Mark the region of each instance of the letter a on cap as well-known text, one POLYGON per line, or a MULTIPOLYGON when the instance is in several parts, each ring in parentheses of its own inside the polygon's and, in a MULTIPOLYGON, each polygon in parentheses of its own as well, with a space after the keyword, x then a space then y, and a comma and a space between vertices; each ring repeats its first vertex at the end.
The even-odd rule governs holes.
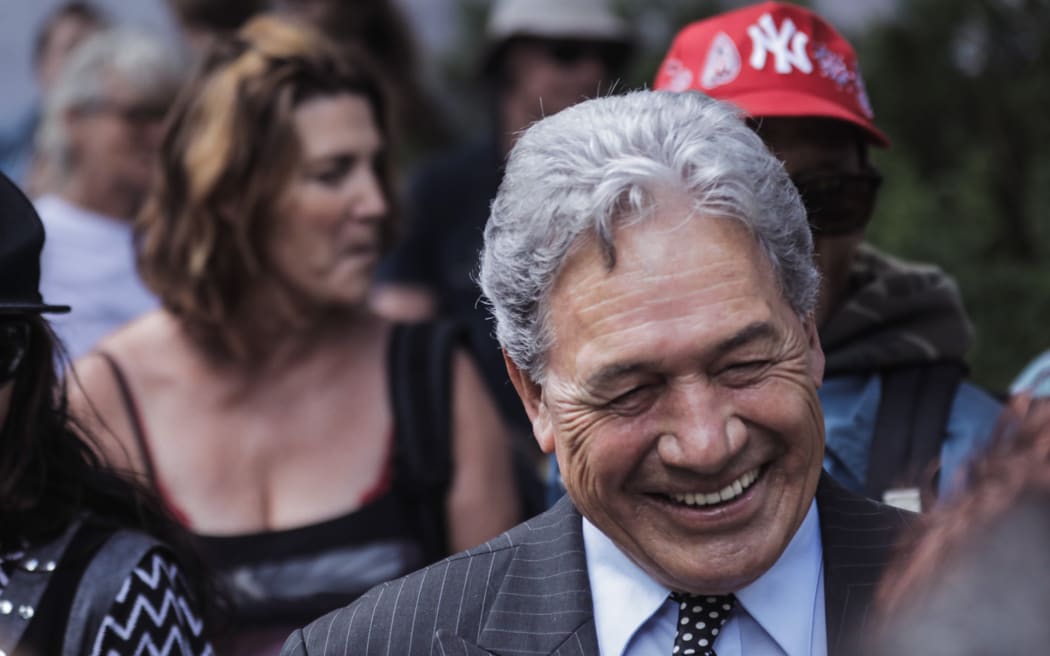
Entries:
POLYGON ((706 90, 732 82, 738 76, 741 66, 741 57, 733 40, 725 32, 719 32, 714 38, 707 54, 701 78, 701 84, 706 90))

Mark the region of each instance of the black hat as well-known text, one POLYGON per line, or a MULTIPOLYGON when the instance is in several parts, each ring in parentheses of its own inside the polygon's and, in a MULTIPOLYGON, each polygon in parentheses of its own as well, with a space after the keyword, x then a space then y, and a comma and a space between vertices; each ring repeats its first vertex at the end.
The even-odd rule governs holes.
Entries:
POLYGON ((39 291, 40 255, 44 240, 44 230, 41 221, 32 204, 20 189, 8 178, 0 173, 0 313, 39 313, 46 312, 63 313, 71 311, 69 306, 44 304, 39 291))

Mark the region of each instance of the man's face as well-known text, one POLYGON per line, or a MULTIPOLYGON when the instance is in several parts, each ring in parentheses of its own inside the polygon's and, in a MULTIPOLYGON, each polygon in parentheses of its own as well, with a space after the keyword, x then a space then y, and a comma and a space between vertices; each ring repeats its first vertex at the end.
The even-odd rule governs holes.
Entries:
MULTIPOLYGON (((832 174, 858 174, 868 169, 860 145, 860 138, 856 130, 844 122, 830 119, 798 117, 794 118, 762 118, 759 122, 758 132, 773 153, 782 160, 788 173, 794 178, 832 174)), ((846 285, 854 254, 864 237, 863 225, 870 216, 870 211, 868 216, 862 217, 862 226, 855 231, 847 234, 823 235, 818 230, 814 232, 814 253, 815 263, 822 274, 820 294, 816 314, 817 325, 821 325, 838 303, 846 285)))
POLYGON ((581 512, 656 580, 674 590, 713 594, 737 591, 770 568, 788 545, 809 508, 820 475, 824 444, 822 416, 817 394, 824 363, 812 320, 801 320, 783 299, 769 265, 742 224, 734 220, 704 216, 688 218, 690 210, 681 202, 663 203, 651 218, 616 230, 617 262, 611 272, 594 242, 585 243, 569 257, 552 293, 550 321, 555 335, 544 385, 538 387, 510 365, 512 379, 523 397, 541 447, 556 454, 569 494, 581 512))
POLYGON ((78 174, 87 176, 99 188, 122 197, 142 199, 147 192, 154 163, 163 135, 163 119, 171 98, 167 92, 154 97, 138 92, 128 82, 117 76, 111 76, 99 98, 69 112, 66 121, 73 166, 78 174))

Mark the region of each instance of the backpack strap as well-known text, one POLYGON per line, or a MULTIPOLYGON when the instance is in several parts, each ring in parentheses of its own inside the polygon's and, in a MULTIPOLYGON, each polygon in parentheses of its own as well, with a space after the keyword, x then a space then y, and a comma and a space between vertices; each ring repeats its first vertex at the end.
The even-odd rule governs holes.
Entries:
POLYGON ((430 563, 448 555, 446 501, 454 470, 451 445, 452 419, 452 353, 465 337, 460 325, 451 321, 442 321, 395 325, 391 338, 388 374, 395 421, 395 488, 409 508, 409 513, 421 538, 425 559, 430 563))
POLYGON ((14 653, 40 607, 43 597, 64 554, 80 528, 82 521, 78 518, 56 539, 37 548, 29 549, 17 563, 0 599, 0 653, 14 653))
POLYGON ((132 530, 122 529, 114 532, 102 546, 86 568, 77 588, 70 611, 64 641, 62 656, 77 656, 89 652, 91 646, 85 642, 95 639, 103 620, 115 601, 121 588, 145 555, 152 549, 162 546, 160 542, 145 534, 132 530))
POLYGON ((964 364, 957 362, 941 362, 891 370, 882 373, 881 398, 869 453, 866 493, 872 498, 881 499, 889 488, 915 488, 920 492, 932 490, 931 468, 937 461, 944 438, 951 409, 957 390, 967 371, 964 364))

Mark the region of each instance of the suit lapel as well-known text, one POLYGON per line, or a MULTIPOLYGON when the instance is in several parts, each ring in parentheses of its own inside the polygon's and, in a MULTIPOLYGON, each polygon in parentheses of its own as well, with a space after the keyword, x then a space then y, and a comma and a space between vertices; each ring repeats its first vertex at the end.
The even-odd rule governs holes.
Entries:
POLYGON ((885 568, 892 558, 900 530, 907 522, 910 514, 852 493, 840 486, 824 473, 819 483, 816 497, 821 530, 824 563, 825 613, 829 656, 848 653, 850 641, 864 629, 876 586, 885 568))
POLYGON ((592 603, 583 544, 581 517, 566 496, 549 511, 527 523, 528 531, 515 548, 515 552, 499 587, 481 632, 479 646, 493 653, 526 652, 564 656, 598 653, 592 603))

